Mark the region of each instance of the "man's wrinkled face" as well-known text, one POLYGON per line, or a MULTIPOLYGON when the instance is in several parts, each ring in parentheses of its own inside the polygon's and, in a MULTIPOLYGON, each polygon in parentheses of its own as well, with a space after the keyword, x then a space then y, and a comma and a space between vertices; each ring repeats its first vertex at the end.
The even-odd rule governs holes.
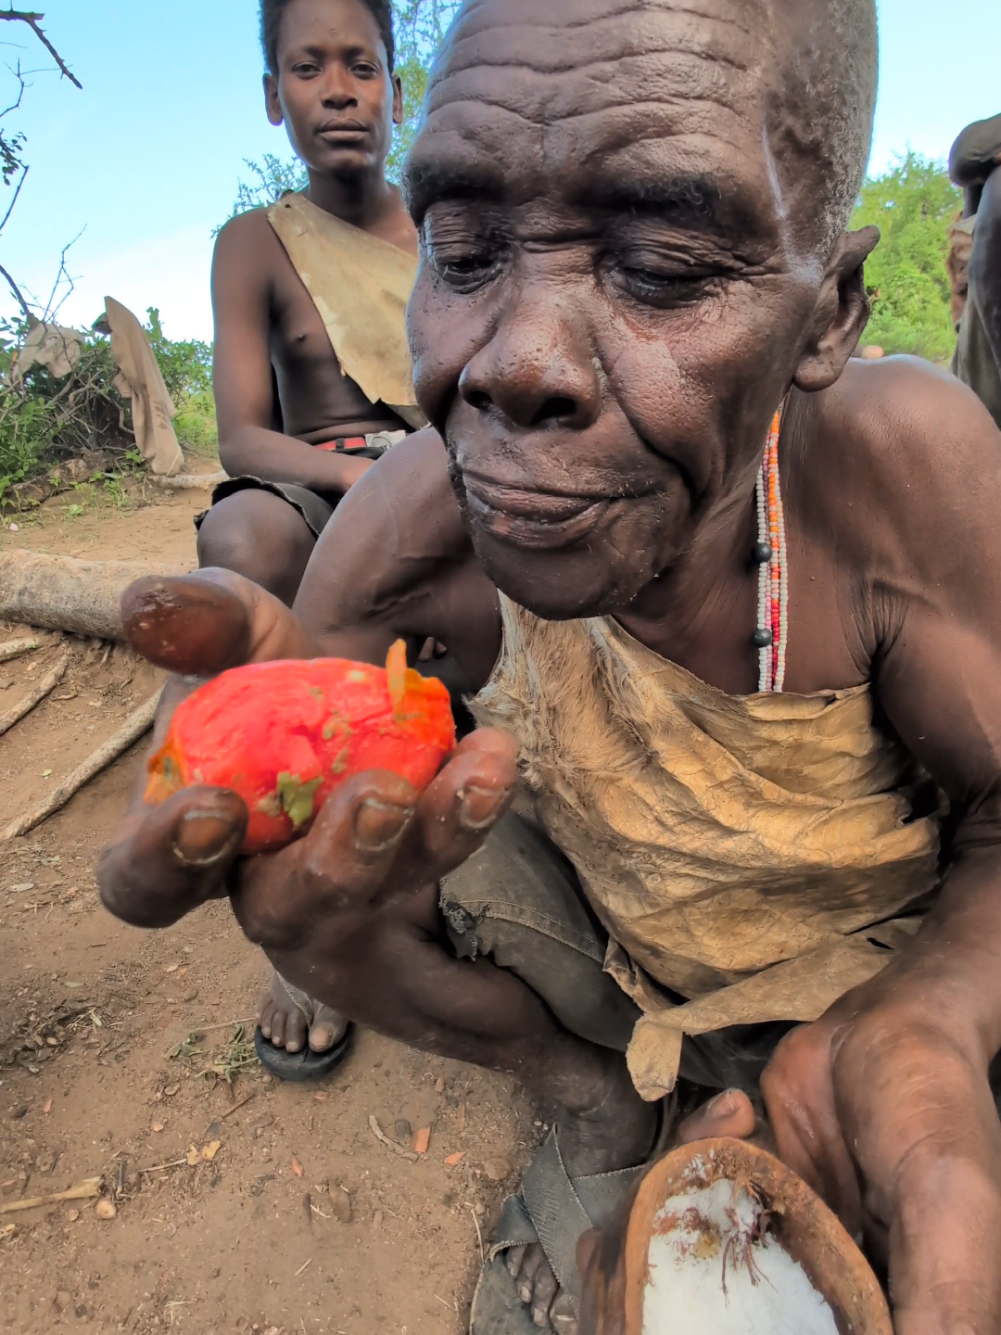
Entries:
POLYGON ((772 151, 786 135, 772 90, 782 71, 766 8, 752 0, 703 0, 695 13, 667 0, 659 7, 592 0, 481 0, 469 6, 446 52, 409 168, 411 202, 423 239, 423 261, 409 316, 419 399, 448 444, 456 486, 478 552, 498 587, 539 614, 555 619, 620 609, 690 546, 700 522, 749 489, 770 419, 796 369, 825 266, 814 250, 815 180, 786 180, 772 151))

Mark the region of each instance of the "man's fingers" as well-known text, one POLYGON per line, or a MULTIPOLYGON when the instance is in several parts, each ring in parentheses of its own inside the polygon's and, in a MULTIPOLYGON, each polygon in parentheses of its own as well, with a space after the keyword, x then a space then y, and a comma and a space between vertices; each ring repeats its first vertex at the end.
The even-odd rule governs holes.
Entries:
POLYGON ((756 1129, 757 1120, 755 1110, 749 1097, 742 1090, 730 1089, 718 1095, 682 1121, 677 1128, 676 1141, 679 1146, 701 1140, 725 1137, 744 1139, 752 1137, 756 1129))
POLYGON ((510 735, 496 729, 483 729, 465 738, 443 770, 422 796, 417 811, 417 818, 407 833, 400 864, 404 879, 416 879, 420 869, 425 868, 422 881, 439 880, 467 860, 481 845, 511 805, 518 782, 517 743, 510 735))
POLYGON ((124 821, 117 839, 102 855, 98 877, 103 903, 117 916, 136 925, 148 927, 169 925, 208 899, 225 893, 228 872, 242 845, 248 821, 248 811, 237 794, 221 789, 202 787, 185 789, 157 808, 138 807, 124 821))
POLYGON ((284 658, 312 658, 321 650, 289 608, 257 585, 229 571, 204 570, 185 577, 146 577, 131 584, 122 597, 122 615, 127 638, 134 648, 151 663, 184 675, 210 676, 243 663, 284 658))

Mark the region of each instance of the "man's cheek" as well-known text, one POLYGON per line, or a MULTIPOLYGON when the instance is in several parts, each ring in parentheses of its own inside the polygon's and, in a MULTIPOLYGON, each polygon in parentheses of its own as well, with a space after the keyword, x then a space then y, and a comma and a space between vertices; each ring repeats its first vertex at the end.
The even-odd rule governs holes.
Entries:
POLYGON ((462 371, 488 337, 485 320, 474 301, 441 288, 429 275, 424 260, 408 307, 407 326, 414 366, 414 382, 417 401, 431 422, 440 430, 449 405, 457 392, 462 371))

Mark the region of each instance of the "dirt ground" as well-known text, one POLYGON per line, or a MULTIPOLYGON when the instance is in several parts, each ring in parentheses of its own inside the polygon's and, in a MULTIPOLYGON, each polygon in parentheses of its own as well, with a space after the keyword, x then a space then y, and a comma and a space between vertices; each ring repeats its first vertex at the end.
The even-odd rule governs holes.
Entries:
MULTIPOLYGON (((344 1068, 324 1086, 282 1086, 264 1075, 247 1041, 266 968, 264 958, 243 939, 225 904, 215 905, 170 930, 145 934, 113 920, 98 902, 94 874, 101 847, 123 809, 139 751, 119 761, 34 833, 4 845, 0 871, 0 1332, 183 1332, 205 1335, 231 1331, 275 1335, 460 1335, 479 1265, 479 1241, 541 1132, 511 1082, 453 1063, 431 1060, 364 1032, 344 1068), (10 1213, 13 1202, 58 1192, 99 1177, 102 1195, 10 1213), (413 1163, 375 1139, 371 1116, 391 1139, 407 1143, 407 1129, 431 1128, 429 1150, 413 1163)), ((0 667, 0 715, 69 647, 72 664, 53 695, 0 739, 0 826, 38 800, 159 686, 159 674, 122 648, 41 633, 39 651, 0 667)), ((138 508, 51 500, 33 518, 7 517, 0 545, 98 559, 195 560, 191 516, 206 505, 206 493, 189 492, 138 508)), ((0 640, 25 633, 21 627, 0 627, 0 640)))

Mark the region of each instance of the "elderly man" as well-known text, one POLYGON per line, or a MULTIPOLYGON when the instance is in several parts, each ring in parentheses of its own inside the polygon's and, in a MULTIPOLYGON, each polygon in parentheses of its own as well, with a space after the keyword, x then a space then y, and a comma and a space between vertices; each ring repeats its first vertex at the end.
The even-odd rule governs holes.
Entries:
MULTIPOLYGON (((868 319, 862 266, 878 235, 844 231, 867 157, 877 74, 873 0, 625 0, 469 0, 439 61, 408 179, 423 257, 410 315, 419 400, 436 429, 401 445, 351 491, 318 545, 293 613, 257 587, 224 572, 134 587, 125 604, 134 645, 175 672, 208 675, 242 662, 332 653, 379 662, 394 638, 448 645, 439 671, 480 723, 423 795, 387 773, 356 776, 321 810, 307 836, 274 856, 238 858, 248 813, 235 793, 192 787, 153 809, 137 800, 101 864, 102 896, 116 914, 154 928, 222 894, 284 975, 348 1016, 423 1049, 517 1074, 555 1127, 502 1217, 472 1316, 477 1335, 576 1326, 576 1239, 614 1210, 665 1135, 664 1097, 679 1075, 721 1091, 684 1134, 751 1134, 759 1091, 778 1150, 888 1262, 898 1335, 995 1335, 1001 1325, 1001 1130, 987 1074, 1001 1031, 1001 436, 974 395, 940 371, 910 359, 849 360, 868 319)), ((157 742, 185 685, 178 680, 162 713, 157 742)))

